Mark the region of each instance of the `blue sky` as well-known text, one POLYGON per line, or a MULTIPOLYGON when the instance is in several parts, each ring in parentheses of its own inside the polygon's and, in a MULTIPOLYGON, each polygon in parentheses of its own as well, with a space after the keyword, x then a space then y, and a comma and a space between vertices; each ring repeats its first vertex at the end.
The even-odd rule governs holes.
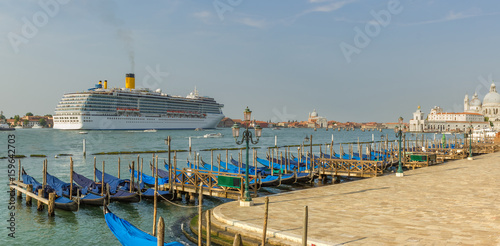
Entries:
POLYGON ((136 87, 160 88, 169 94, 186 95, 196 86, 202 95, 210 96, 225 105, 224 112, 227 117, 240 118, 245 107, 249 106, 258 120, 307 120, 307 114, 315 109, 329 120, 367 122, 395 122, 399 116, 409 119, 419 104, 427 114, 431 107, 438 105, 449 111, 462 111, 464 94, 477 91, 481 99, 487 92, 491 81, 499 77, 500 5, 497 1, 436 1, 316 0, 266 1, 259 0, 171 1, 145 1, 7 0, 0 2, 0 65, 1 83, 0 108, 9 117, 31 111, 36 114, 51 114, 64 93, 85 90, 100 80, 107 79, 110 87, 124 87, 125 73, 136 73, 136 87))

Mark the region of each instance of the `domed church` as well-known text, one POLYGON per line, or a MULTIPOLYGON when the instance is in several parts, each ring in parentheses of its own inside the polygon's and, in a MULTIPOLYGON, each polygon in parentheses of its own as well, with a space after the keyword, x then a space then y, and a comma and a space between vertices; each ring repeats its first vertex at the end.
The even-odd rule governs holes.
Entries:
POLYGON ((497 92, 495 83, 492 83, 488 94, 486 94, 482 102, 478 99, 477 92, 470 101, 468 95, 465 96, 464 103, 464 112, 480 113, 489 118, 489 121, 494 122, 495 126, 499 122, 494 121, 500 121, 500 94, 497 92))
POLYGON ((466 112, 483 114, 492 123, 495 130, 500 130, 500 94, 497 92, 495 83, 492 83, 489 92, 484 96, 482 104, 478 97, 476 92, 470 101, 468 95, 465 95, 464 104, 464 111, 466 112))

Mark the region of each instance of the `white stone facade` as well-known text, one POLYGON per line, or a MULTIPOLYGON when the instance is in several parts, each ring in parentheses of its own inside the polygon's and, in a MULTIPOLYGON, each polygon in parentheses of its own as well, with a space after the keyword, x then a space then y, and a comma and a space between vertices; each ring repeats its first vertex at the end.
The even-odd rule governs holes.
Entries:
POLYGON ((416 132, 424 132, 426 129, 426 125, 427 125, 425 117, 425 113, 424 113, 420 110, 420 106, 419 105, 417 111, 413 113, 413 118, 410 120, 409 125, 409 131, 416 132))
POLYGON ((464 102, 464 111, 472 113, 480 113, 487 117, 490 122, 492 122, 496 129, 496 130, 500 130, 496 126, 500 125, 497 121, 500 121, 500 95, 496 89, 496 84, 492 83, 488 94, 486 94, 482 102, 478 97, 476 92, 473 97, 470 101, 467 94, 465 97, 464 102))
POLYGON ((467 112, 455 113, 451 113, 443 112, 443 109, 439 107, 434 107, 431 111, 429 115, 425 119, 425 114, 421 111, 419 106, 417 111, 413 113, 413 117, 410 121, 410 131, 415 132, 439 132, 446 131, 463 132, 472 125, 475 129, 486 129, 490 128, 489 122, 485 122, 483 114, 477 113, 467 112))
POLYGON ((328 126, 328 122, 326 118, 324 117, 320 117, 316 111, 315 108, 312 113, 309 113, 308 123, 308 127, 313 128, 319 127, 320 128, 325 128, 328 126))

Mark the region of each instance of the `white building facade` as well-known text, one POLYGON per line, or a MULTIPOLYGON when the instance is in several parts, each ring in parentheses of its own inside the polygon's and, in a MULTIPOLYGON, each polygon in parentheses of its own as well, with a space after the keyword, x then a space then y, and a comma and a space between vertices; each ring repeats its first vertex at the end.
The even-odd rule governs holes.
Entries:
POLYGON ((486 129, 490 128, 489 122, 484 122, 484 117, 481 113, 469 112, 452 113, 444 112, 442 108, 435 106, 431 111, 429 115, 425 119, 425 114, 421 111, 419 106, 417 112, 413 113, 413 117, 410 121, 410 131, 415 132, 462 132, 466 130, 471 126, 475 129, 486 129))
POLYGON ((424 132, 426 129, 427 121, 426 123, 425 114, 420 110, 420 106, 419 105, 417 111, 413 113, 413 118, 410 120, 409 125, 409 131, 414 132, 424 132))
POLYGON ((326 118, 324 117, 320 117, 316 111, 315 108, 312 113, 309 113, 308 123, 308 127, 313 128, 319 127, 320 128, 324 128, 328 127, 328 122, 326 118))
POLYGON ((492 83, 489 92, 484 96, 482 103, 478 96, 476 92, 473 97, 470 101, 467 94, 465 97, 464 102, 464 111, 472 113, 480 113, 487 117, 488 121, 492 123, 494 130, 500 131, 500 94, 497 92, 495 83, 492 83))

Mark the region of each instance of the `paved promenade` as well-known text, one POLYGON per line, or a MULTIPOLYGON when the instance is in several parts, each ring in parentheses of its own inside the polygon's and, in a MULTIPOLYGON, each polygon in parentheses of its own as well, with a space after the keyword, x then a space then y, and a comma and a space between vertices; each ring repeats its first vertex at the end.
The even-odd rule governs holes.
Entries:
MULTIPOLYGON (((339 244, 360 245, 500 245, 500 152, 479 156, 472 161, 465 160, 451 161, 438 165, 405 172, 405 177, 399 178, 394 175, 390 175, 341 184, 331 185, 270 196, 268 231, 270 237, 285 238, 283 244, 298 245, 301 239, 304 209, 305 205, 309 206, 309 224, 308 245, 335 245, 339 244)), ((256 198, 254 207, 239 207, 237 202, 226 203, 214 209, 214 218, 236 227, 243 228, 248 231, 254 231, 254 235, 262 235, 264 211, 264 198, 256 198)))

